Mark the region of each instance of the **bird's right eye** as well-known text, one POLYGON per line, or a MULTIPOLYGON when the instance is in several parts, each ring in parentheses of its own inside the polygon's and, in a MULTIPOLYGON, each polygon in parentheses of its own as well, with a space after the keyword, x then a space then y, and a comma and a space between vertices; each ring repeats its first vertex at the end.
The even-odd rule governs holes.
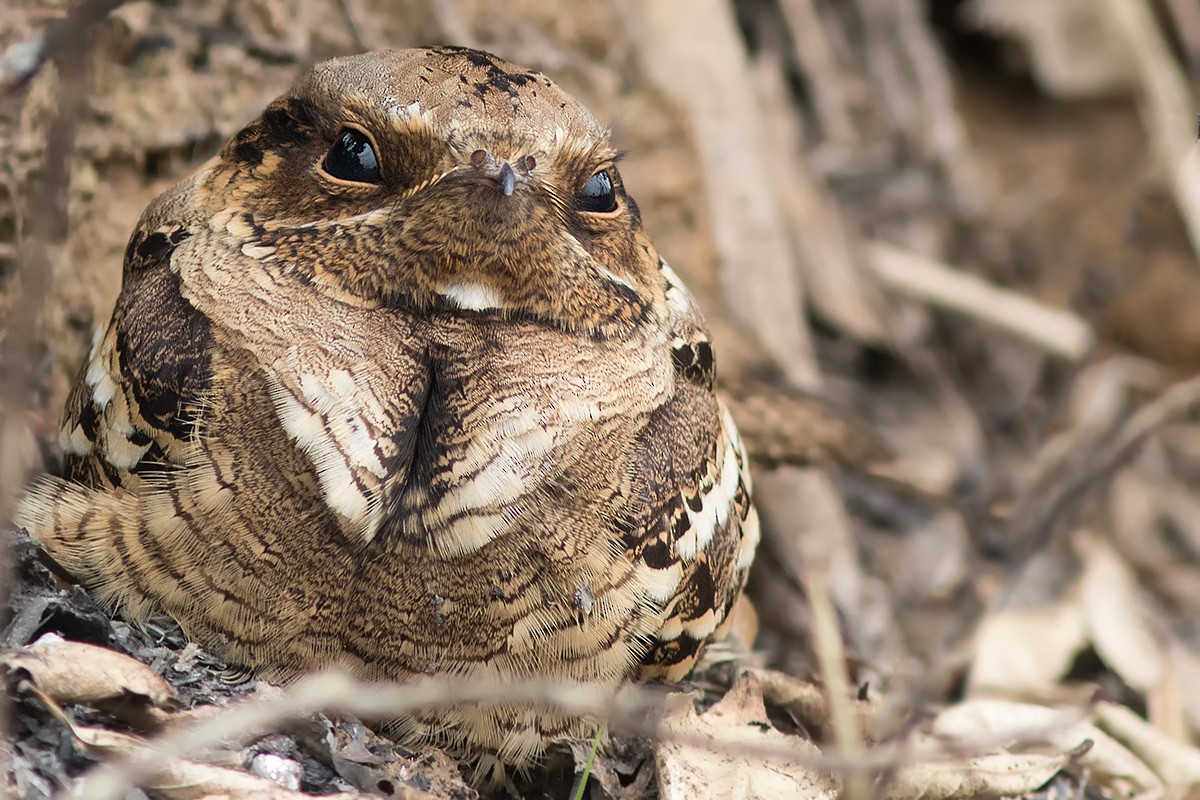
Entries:
POLYGON ((370 140, 363 132, 349 128, 342 131, 337 140, 327 154, 322 165, 324 170, 331 176, 338 179, 351 182, 377 184, 383 181, 377 157, 370 140))

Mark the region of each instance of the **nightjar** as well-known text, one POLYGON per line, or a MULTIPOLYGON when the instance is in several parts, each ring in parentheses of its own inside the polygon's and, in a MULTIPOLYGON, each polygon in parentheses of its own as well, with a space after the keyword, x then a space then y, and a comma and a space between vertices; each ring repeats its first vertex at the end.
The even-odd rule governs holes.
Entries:
MULTIPOLYGON (((743 585, 759 536, 745 455, 732 420, 714 391, 714 359, 703 318, 685 287, 653 248, 618 172, 609 134, 586 109, 545 77, 476 50, 443 47, 372 53, 320 63, 196 172, 150 204, 127 245, 120 299, 71 391, 61 435, 66 475, 43 479, 26 494, 18 519, 57 563, 131 621, 168 615, 214 654, 275 680, 330 666, 380 680, 435 673, 515 681, 533 677, 617 684, 639 678, 681 679, 722 627, 743 585)), ((443 710, 395 721, 397 735, 518 766, 532 764, 551 740, 590 736, 596 725, 565 715, 507 706, 443 710)))

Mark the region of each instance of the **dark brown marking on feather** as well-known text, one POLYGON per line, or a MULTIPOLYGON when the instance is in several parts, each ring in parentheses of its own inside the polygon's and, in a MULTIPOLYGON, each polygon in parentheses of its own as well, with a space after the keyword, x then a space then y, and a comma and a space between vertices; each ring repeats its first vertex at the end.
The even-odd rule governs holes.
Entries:
POLYGON ((232 141, 229 152, 236 161, 247 167, 260 166, 267 151, 280 151, 301 145, 310 140, 314 128, 316 115, 313 108, 307 101, 294 97, 287 97, 274 102, 266 109, 261 117, 238 132, 232 141))
MULTIPOLYGON (((102 482, 114 487, 121 486, 123 482, 121 472, 106 459, 101 458, 99 459, 89 459, 90 463, 94 465, 92 470, 87 470, 90 476, 94 476, 102 482)), ((95 485, 96 480, 89 478, 83 482, 95 485)), ((86 470, 86 463, 81 468, 86 470)))
POLYGON ((681 539, 691 530, 691 520, 689 516, 682 507, 682 497, 680 500, 680 508, 674 513, 676 514, 672 533, 675 542, 681 539))
POLYGON ((646 545, 641 551, 641 558, 649 567, 658 570, 670 568, 675 563, 676 557, 674 550, 664 538, 655 538, 646 545))
POLYGON ((686 590, 688 611, 683 618, 689 620, 700 618, 707 612, 716 608, 715 589, 711 570, 707 562, 701 561, 696 563, 687 582, 686 590))
POLYGON ((186 413, 207 390, 211 379, 211 334, 209 321, 182 297, 179 277, 163 263, 156 269, 144 269, 127 276, 123 293, 125 301, 117 333, 117 349, 122 375, 129 384, 141 415, 148 423, 181 439, 188 437, 193 426, 186 413))
POLYGON ((81 403, 77 424, 81 427, 84 434, 88 441, 95 443, 98 438, 100 421, 99 410, 96 405, 92 402, 90 397, 85 397, 81 403))
POLYGON ((700 387, 711 390, 715 382, 715 367, 712 347, 708 341, 703 339, 685 343, 673 347, 671 353, 672 361, 677 373, 686 380, 700 387))
POLYGON ((686 634, 682 634, 674 640, 656 642, 641 660, 642 664, 650 666, 662 666, 667 667, 684 662, 697 655, 702 642, 686 634))

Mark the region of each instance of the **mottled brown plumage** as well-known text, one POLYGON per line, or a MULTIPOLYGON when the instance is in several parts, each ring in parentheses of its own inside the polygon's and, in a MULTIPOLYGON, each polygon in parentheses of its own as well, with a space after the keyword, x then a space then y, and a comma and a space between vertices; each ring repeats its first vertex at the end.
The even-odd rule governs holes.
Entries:
MULTIPOLYGON (((19 519, 55 560, 133 621, 166 613, 217 655, 280 680, 334 664, 373 679, 442 673, 517 680, 531 675, 617 684, 630 678, 682 678, 724 621, 742 585, 758 539, 745 458, 732 421, 713 392, 713 355, 700 311, 643 233, 636 205, 624 193, 607 133, 582 106, 544 77, 473 50, 440 48, 368 54, 320 64, 198 171, 150 205, 128 245, 122 293, 71 394, 64 422, 65 480, 45 479, 24 500, 19 519)), ((468 708, 399 720, 398 733, 518 765, 532 763, 550 740, 592 735, 587 721, 519 708, 468 708)))

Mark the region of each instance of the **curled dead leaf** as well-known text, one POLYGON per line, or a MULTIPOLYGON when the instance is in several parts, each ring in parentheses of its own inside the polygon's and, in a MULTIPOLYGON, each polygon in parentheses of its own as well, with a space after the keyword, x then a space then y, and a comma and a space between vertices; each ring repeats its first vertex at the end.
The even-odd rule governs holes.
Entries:
MULTIPOLYGON (((236 769, 173 756, 157 751, 152 742, 140 737, 104 728, 77 725, 52 698, 35 687, 31 690, 50 712, 68 731, 81 749, 105 760, 80 778, 73 790, 75 796, 86 797, 104 794, 116 774, 134 769, 133 765, 137 760, 154 765, 138 784, 169 800, 195 800, 199 798, 220 797, 230 800, 261 798, 268 800, 296 800, 310 795, 284 787, 271 780, 236 769)), ((407 793, 391 793, 391 797, 401 800, 432 800, 432 796, 423 792, 407 793)), ((362 795, 344 793, 330 796, 339 800, 348 800, 362 795)))
POLYGON ((824 691, 814 683, 780 671, 765 669, 751 669, 752 673, 759 682, 765 701, 788 709, 805 728, 817 731, 825 731, 829 724, 829 714, 827 697, 824 691))
POLYGON ((10 683, 26 681, 60 705, 82 704, 100 710, 141 729, 155 729, 162 726, 178 703, 173 690, 168 683, 148 666, 122 653, 89 644, 64 640, 56 636, 44 636, 32 645, 0 657, 0 670, 10 683))
POLYGON ((1081 585, 1083 610, 1092 644, 1101 659, 1131 687, 1142 693, 1150 692, 1160 681, 1163 671, 1163 649, 1151 631, 1148 621, 1150 617, 1134 572, 1108 541, 1098 535, 1082 532, 1074 538, 1085 564, 1081 585))
POLYGON ((1010 597, 1021 598, 1023 604, 1007 603, 991 611, 978 627, 970 673, 968 693, 974 695, 983 692, 991 694, 1035 694, 1053 686, 1068 669, 1076 656, 1088 644, 1088 629, 1078 580, 1051 587, 1054 596, 1031 606, 1025 598, 1047 594, 1041 585, 1049 582, 1044 573, 1056 573, 1056 564, 1046 568, 1039 562, 1026 569, 1021 579, 1036 582, 1035 591, 1024 592, 1019 585, 1009 592, 1010 597))
POLYGON ((330 765, 346 783, 364 792, 383 791, 385 795, 406 800, 423 800, 444 797, 470 797, 473 793, 466 783, 456 763, 440 749, 429 748, 417 754, 394 747, 394 743, 375 733, 356 720, 350 719, 323 720, 324 736, 331 758, 330 765))

